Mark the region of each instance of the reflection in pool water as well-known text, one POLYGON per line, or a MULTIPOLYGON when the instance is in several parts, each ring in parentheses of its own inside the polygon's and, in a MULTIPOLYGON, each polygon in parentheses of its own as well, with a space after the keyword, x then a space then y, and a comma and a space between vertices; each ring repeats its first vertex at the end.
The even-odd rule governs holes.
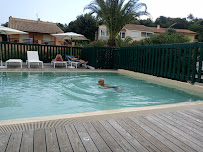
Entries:
POLYGON ((19 118, 33 117, 53 115, 73 113, 96 111, 105 110, 144 106, 165 104, 181 102, 188 102, 201 100, 201 98, 184 93, 184 92, 150 83, 146 83, 145 81, 135 79, 115 73, 0 73, 0 120, 14 119, 19 118), (112 89, 100 89, 97 83, 99 78, 104 78, 106 83, 112 86, 119 86, 124 88, 121 94, 112 89))

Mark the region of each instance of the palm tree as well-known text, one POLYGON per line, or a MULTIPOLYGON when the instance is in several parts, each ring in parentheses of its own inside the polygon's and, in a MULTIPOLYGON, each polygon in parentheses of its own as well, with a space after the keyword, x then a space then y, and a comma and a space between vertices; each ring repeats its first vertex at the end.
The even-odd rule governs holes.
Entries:
POLYGON ((97 16, 97 19, 101 19, 106 25, 108 29, 109 35, 108 45, 112 47, 114 47, 116 43, 115 44, 115 39, 118 34, 125 24, 129 23, 131 20, 138 16, 145 14, 147 14, 146 10, 147 8, 146 4, 142 3, 138 3, 139 0, 129 0, 129 1, 125 3, 125 0, 95 0, 92 2, 84 8, 85 10, 87 9, 92 11, 89 13, 94 14, 94 12, 97 16), (140 11, 140 10, 143 6, 145 9, 144 11, 140 11))

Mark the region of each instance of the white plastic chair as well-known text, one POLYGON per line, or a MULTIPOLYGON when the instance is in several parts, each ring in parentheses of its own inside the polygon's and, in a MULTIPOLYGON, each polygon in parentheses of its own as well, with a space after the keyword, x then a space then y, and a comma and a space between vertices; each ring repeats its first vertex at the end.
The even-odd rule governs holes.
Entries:
POLYGON ((30 64, 35 63, 37 63, 39 66, 41 63, 43 69, 43 62, 39 60, 39 58, 38 51, 27 51, 27 55, 28 61, 27 59, 26 63, 28 66, 28 68, 30 68, 30 64))

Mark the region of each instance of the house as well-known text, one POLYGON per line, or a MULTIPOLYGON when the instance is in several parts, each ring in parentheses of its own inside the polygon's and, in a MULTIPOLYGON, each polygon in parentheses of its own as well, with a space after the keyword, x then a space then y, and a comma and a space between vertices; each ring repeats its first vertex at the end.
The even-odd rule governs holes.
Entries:
MULTIPOLYGON (((154 34, 153 30, 147 29, 149 28, 143 25, 130 24, 126 24, 122 29, 119 34, 121 37, 121 39, 125 39, 128 36, 132 38, 134 40, 138 41, 147 37, 150 37, 150 35, 154 34)), ((98 40, 108 40, 108 31, 106 25, 100 25, 98 29, 97 36, 98 34, 98 40)))
MULTIPOLYGON (((160 27, 158 24, 157 27, 149 27, 142 25, 130 24, 126 24, 119 33, 120 37, 124 40, 125 38, 129 36, 130 37, 135 41, 135 40, 138 41, 143 39, 148 38, 153 34, 157 34, 164 33, 166 32, 167 28, 160 28, 160 27)), ((98 28, 97 36, 97 40, 108 40, 108 31, 106 25, 100 25, 98 28)), ((194 41, 196 33, 192 31, 184 29, 176 29, 177 32, 183 34, 191 39, 191 41, 194 41)))
MULTIPOLYGON (((175 29, 177 32, 183 34, 185 36, 189 37, 191 40, 192 43, 195 39, 195 35, 198 33, 185 29, 175 29)), ((147 27, 150 29, 156 34, 165 33, 167 29, 168 28, 160 28, 160 25, 157 25, 157 27, 147 27)))
POLYGON ((55 24, 57 23, 44 22, 39 19, 37 21, 33 20, 22 19, 18 18, 14 18, 11 16, 10 15, 9 20, 8 27, 26 32, 30 33, 29 34, 15 35, 10 35, 9 38, 10 42, 27 43, 41 44, 56 45, 64 45, 65 40, 49 35, 52 34, 63 33, 63 31, 55 24))

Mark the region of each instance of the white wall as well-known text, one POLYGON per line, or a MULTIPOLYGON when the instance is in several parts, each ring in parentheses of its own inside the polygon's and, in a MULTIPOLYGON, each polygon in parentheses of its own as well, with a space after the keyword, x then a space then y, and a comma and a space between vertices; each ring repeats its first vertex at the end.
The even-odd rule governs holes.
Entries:
MULTIPOLYGON (((141 33, 144 32, 154 34, 154 33, 149 31, 133 30, 129 30, 125 28, 123 28, 127 31, 122 31, 118 34, 120 35, 120 33, 125 32, 125 37, 129 36, 130 37, 133 39, 134 42, 135 40, 138 41, 146 38, 147 37, 142 37, 141 33)), ((98 32, 98 40, 108 40, 109 37, 107 33, 108 33, 107 31, 107 27, 104 25, 100 26, 99 25, 98 32)), ((122 38, 123 40, 126 38, 122 38)))

